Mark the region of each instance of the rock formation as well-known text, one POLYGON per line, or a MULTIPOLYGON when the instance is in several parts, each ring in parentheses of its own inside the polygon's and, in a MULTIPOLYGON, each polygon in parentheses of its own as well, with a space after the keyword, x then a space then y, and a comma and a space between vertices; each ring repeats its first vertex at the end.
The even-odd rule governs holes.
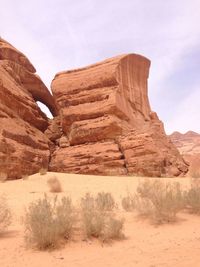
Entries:
POLYGON ((54 141, 55 145, 51 158, 49 169, 55 171, 90 174, 119 175, 136 174, 150 176, 177 176, 185 174, 188 169, 187 165, 175 147, 165 133, 162 122, 158 119, 157 114, 151 111, 148 99, 147 86, 147 81, 149 73, 150 61, 144 57, 134 54, 115 57, 104 61, 84 68, 58 73, 55 77, 52 83, 52 89, 53 95, 57 102, 60 116, 60 125, 61 129, 54 141))
POLYGON ((39 77, 35 73, 35 69, 29 61, 24 55, 3 39, 0 39, 0 173, 6 173, 9 179, 22 177, 24 175, 32 174, 38 172, 41 167, 48 168, 49 158, 50 154, 49 149, 49 140, 43 133, 49 125, 46 115, 41 111, 36 102, 37 101, 43 102, 51 111, 53 115, 57 114, 56 106, 53 98, 44 84, 39 77))
POLYGON ((134 54, 120 56, 80 69, 63 72, 56 75, 52 83, 53 97, 37 74, 35 69, 27 58, 10 44, 4 40, 0 38, 0 173, 7 173, 9 179, 17 178, 38 172, 42 167, 53 171, 88 174, 119 175, 129 175, 133 174, 151 176, 175 176, 184 175, 189 168, 178 151, 166 135, 163 126, 156 113, 151 111, 150 105, 148 100, 147 83, 149 73, 150 61, 144 57, 134 54), (44 103, 55 117, 50 121, 37 105, 37 101, 44 103))

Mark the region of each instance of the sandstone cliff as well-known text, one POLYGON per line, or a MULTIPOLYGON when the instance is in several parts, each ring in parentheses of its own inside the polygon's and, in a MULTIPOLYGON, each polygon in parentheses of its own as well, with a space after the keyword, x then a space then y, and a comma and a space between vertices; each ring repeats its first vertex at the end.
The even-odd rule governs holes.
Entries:
POLYGON ((24 55, 3 39, 0 39, 0 173, 7 173, 9 179, 22 177, 24 175, 32 174, 39 171, 41 167, 48 168, 49 158, 50 154, 48 145, 49 141, 42 131, 46 130, 49 124, 46 115, 41 111, 36 102, 36 101, 40 101, 49 107, 53 115, 57 114, 55 103, 53 98, 44 84, 39 77, 35 73, 35 68, 24 55))
POLYGON ((55 171, 112 175, 112 174, 121 175, 134 174, 150 176, 177 176, 185 174, 188 168, 178 151, 167 136, 164 131, 163 125, 155 113, 151 111, 148 99, 147 82, 149 73, 150 61, 144 57, 134 54, 115 57, 104 61, 84 68, 58 73, 55 77, 52 83, 52 89, 53 95, 57 102, 60 115, 60 126, 62 130, 61 137, 56 139, 57 144, 51 158, 49 169, 55 171))

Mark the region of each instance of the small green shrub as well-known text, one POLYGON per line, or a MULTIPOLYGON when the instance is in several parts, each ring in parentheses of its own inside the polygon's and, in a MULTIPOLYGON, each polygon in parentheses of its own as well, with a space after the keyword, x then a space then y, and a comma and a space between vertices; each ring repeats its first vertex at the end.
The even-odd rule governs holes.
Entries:
POLYGON ((179 211, 183 209, 185 204, 184 199, 183 193, 181 190, 179 183, 166 183, 162 181, 157 180, 153 181, 147 180, 141 183, 140 183, 137 189, 137 193, 135 197, 135 206, 139 214, 149 217, 153 220, 153 222, 158 224, 162 223, 173 222, 176 220, 176 216, 179 211))
POLYGON ((75 222, 74 211, 70 198, 64 196, 59 202, 56 196, 53 200, 46 197, 43 198, 31 203, 26 211, 25 218, 24 217, 25 231, 26 235, 25 236, 27 243, 35 246, 39 249, 43 250, 49 248, 57 248, 62 240, 70 238, 73 230, 73 226, 75 222))
POLYGON ((10 208, 9 208, 5 197, 4 196, 0 196, 0 235, 11 223, 11 221, 12 217, 10 208))
POLYGON ((113 209, 115 201, 112 197, 111 199, 109 195, 99 193, 96 199, 88 193, 81 200, 82 220, 83 226, 83 230, 86 237, 89 238, 93 237, 98 238, 103 241, 106 242, 109 240, 123 237, 123 227, 124 223, 123 219, 114 218, 114 214, 109 211, 113 209))

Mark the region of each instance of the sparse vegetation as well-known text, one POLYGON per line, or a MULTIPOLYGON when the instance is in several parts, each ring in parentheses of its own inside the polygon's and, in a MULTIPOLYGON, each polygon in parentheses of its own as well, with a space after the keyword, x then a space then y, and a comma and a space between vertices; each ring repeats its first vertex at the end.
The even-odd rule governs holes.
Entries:
POLYGON ((26 238, 27 243, 34 245, 38 248, 42 250, 50 248, 54 248, 58 247, 63 240, 70 238, 73 230, 73 226, 75 222, 74 210, 72 204, 71 199, 67 197, 63 197, 59 202, 57 196, 52 200, 46 196, 43 198, 31 203, 26 211, 24 219, 26 238))
POLYGON ((95 202, 96 200, 96 206, 99 210, 106 211, 112 211, 116 206, 115 200, 114 199, 112 195, 111 194, 111 193, 100 192, 97 196, 95 202))
POLYGON ((63 192, 62 191, 62 187, 60 182, 56 176, 52 176, 52 177, 48 179, 47 183, 50 189, 50 192, 55 193, 63 192))
POLYGON ((165 223, 172 222, 176 221, 176 216, 179 211, 184 208, 184 198, 179 183, 166 183, 162 181, 158 180, 153 181, 147 180, 141 183, 140 183, 137 189, 137 193, 135 197, 135 205, 136 209, 140 214, 151 218, 154 223, 165 223))
POLYGON ((0 234, 4 231, 5 231, 7 227, 11 224, 11 219, 12 217, 10 208, 9 208, 5 197, 4 196, 0 196, 0 234))
POLYGON ((193 178, 191 184, 191 188, 187 191, 185 193, 185 200, 186 206, 189 210, 192 213, 200 215, 200 186, 199 179, 193 178))
POLYGON ((96 237, 105 242, 112 239, 117 239, 123 237, 123 227, 124 223, 123 219, 119 219, 115 218, 113 213, 110 211, 115 207, 115 202, 113 198, 110 194, 99 193, 96 199, 88 193, 81 199, 82 219, 84 233, 87 238, 96 237))
POLYGON ((129 212, 134 210, 135 206, 135 201, 134 196, 129 193, 128 192, 127 196, 122 198, 121 204, 124 210, 129 212))

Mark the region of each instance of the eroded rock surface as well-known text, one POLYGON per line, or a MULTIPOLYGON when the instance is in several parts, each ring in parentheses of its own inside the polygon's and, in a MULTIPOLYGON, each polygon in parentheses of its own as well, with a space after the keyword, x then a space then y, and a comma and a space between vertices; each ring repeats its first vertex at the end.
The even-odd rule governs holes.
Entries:
POLYGON ((165 134, 162 122, 158 119, 157 114, 151 111, 148 98, 147 83, 149 73, 150 61, 144 57, 134 54, 129 54, 112 58, 85 68, 58 73, 55 77, 52 83, 52 92, 58 104, 58 108, 60 113, 60 123, 62 130, 62 135, 59 142, 52 154, 49 168, 53 171, 57 171, 94 174, 117 175, 136 174, 150 176, 177 176, 185 174, 188 169, 187 165, 176 148, 165 134))
POLYGON ((0 173, 6 173, 9 179, 15 178, 19 178, 25 175, 33 174, 43 167, 47 169, 48 167, 50 153, 49 150, 49 140, 43 133, 49 125, 47 116, 41 111, 36 102, 36 101, 40 101, 47 105, 54 115, 58 114, 53 97, 39 77, 35 73, 35 69, 26 57, 19 51, 3 39, 0 39, 0 173))

